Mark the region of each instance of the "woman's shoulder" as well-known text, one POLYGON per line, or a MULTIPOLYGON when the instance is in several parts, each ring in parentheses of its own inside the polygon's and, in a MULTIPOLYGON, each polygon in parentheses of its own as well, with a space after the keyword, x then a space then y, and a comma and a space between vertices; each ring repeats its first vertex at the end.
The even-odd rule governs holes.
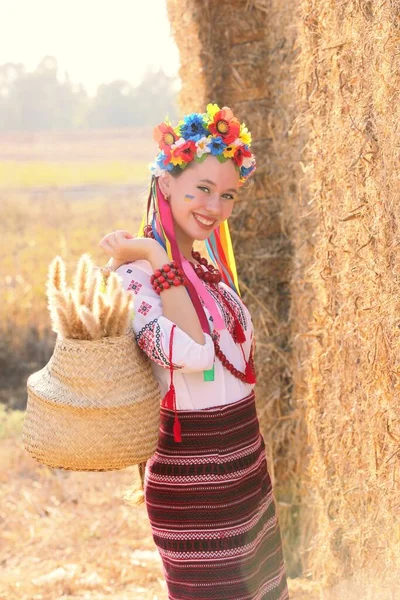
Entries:
POLYGON ((145 273, 151 276, 153 272, 153 269, 150 262, 146 260, 141 259, 133 262, 124 263, 123 265, 119 266, 116 270, 117 273, 132 273, 136 271, 140 271, 145 273))
POLYGON ((134 290, 135 295, 142 294, 148 294, 153 295, 153 287, 151 283, 151 276, 153 273, 152 265, 146 260, 137 260, 137 261, 125 263, 117 268, 115 272, 118 275, 122 282, 123 287, 128 290, 134 290))

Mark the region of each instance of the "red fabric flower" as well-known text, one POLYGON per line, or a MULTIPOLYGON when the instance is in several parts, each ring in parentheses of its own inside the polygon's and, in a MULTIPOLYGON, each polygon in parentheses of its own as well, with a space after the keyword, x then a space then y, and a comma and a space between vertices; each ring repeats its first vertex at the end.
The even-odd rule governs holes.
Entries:
POLYGON ((238 167, 242 167, 243 159, 246 157, 251 157, 252 155, 251 151, 246 149, 244 145, 238 145, 236 151, 232 159, 238 167))
POLYGON ((181 159, 183 162, 188 163, 194 159, 196 152, 196 144, 193 140, 189 140, 184 143, 180 145, 175 147, 172 151, 172 162, 176 162, 173 159, 181 159))
POLYGON ((231 109, 224 107, 214 115, 213 122, 209 124, 209 129, 212 134, 221 136, 224 142, 228 145, 239 137, 240 129, 240 122, 234 117, 231 109))
POLYGON ((176 142, 177 136, 173 128, 165 123, 162 123, 153 129, 153 138, 158 144, 160 149, 164 150, 166 153, 170 153, 170 146, 176 142))

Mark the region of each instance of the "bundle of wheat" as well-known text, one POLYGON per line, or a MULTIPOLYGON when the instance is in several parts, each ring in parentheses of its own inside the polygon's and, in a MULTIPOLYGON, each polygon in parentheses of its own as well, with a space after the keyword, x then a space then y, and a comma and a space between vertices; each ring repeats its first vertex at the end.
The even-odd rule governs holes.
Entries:
POLYGON ((52 467, 73 470, 115 470, 144 462, 154 453, 158 441, 160 396, 158 385, 152 374, 150 362, 137 345, 130 325, 132 318, 132 294, 123 289, 118 275, 96 267, 87 254, 79 258, 72 289, 67 287, 64 261, 58 256, 51 262, 46 287, 49 308, 53 330, 58 334, 53 354, 46 366, 29 377, 27 382, 28 400, 23 432, 24 446, 36 460, 52 467))
POLYGON ((116 273, 100 269, 93 264, 89 255, 85 254, 80 257, 74 277, 74 283, 72 288, 67 288, 65 262, 57 255, 50 264, 47 285, 47 291, 48 305, 52 321, 52 327, 54 331, 69 339, 96 340, 101 338, 123 335, 129 328, 133 303, 132 293, 124 290, 116 273))

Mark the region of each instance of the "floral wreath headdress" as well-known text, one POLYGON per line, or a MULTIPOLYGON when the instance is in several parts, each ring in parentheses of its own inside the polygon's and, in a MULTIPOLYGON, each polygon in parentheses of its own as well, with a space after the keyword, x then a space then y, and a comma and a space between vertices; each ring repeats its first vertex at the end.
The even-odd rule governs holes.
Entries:
POLYGON ((230 108, 226 107, 221 108, 216 104, 208 104, 206 113, 192 113, 184 117, 176 127, 172 126, 168 118, 154 129, 153 139, 158 143, 160 150, 150 169, 153 175, 159 177, 163 171, 176 172, 185 169, 188 164, 193 161, 200 162, 204 161, 208 155, 214 155, 221 162, 231 159, 240 172, 239 186, 243 185, 246 180, 256 170, 256 160, 250 149, 251 143, 251 134, 244 123, 240 124, 230 108))
MULTIPOLYGON (((198 316, 204 332, 210 333, 210 325, 202 304, 207 307, 213 318, 213 328, 220 330, 226 327, 218 311, 215 300, 199 281, 190 264, 182 255, 177 244, 170 203, 166 200, 159 185, 158 178, 165 170, 174 174, 181 172, 192 161, 202 162, 210 155, 214 155, 222 162, 232 159, 240 174, 239 186, 256 170, 254 155, 250 151, 251 135, 244 123, 240 124, 228 107, 221 108, 215 104, 208 104, 206 113, 193 113, 185 116, 174 129, 168 119, 154 129, 154 138, 158 143, 160 151, 151 167, 152 177, 146 211, 137 235, 142 236, 149 227, 154 237, 168 253, 169 258, 175 260, 185 273, 188 280, 187 289, 198 316)), ((210 234, 205 243, 209 256, 222 275, 222 281, 240 296, 240 291, 235 259, 227 219, 210 234)))

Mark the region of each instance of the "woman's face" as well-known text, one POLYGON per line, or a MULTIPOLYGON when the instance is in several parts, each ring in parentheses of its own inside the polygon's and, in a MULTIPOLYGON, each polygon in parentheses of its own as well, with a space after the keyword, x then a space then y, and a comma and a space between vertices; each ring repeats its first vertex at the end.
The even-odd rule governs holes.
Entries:
POLYGON ((204 240, 208 238, 214 229, 231 215, 237 194, 239 175, 231 159, 221 164, 215 156, 210 155, 201 163, 193 162, 177 177, 172 176, 168 173, 160 177, 160 186, 165 196, 169 196, 169 200, 174 221, 177 239, 183 241, 204 240))

